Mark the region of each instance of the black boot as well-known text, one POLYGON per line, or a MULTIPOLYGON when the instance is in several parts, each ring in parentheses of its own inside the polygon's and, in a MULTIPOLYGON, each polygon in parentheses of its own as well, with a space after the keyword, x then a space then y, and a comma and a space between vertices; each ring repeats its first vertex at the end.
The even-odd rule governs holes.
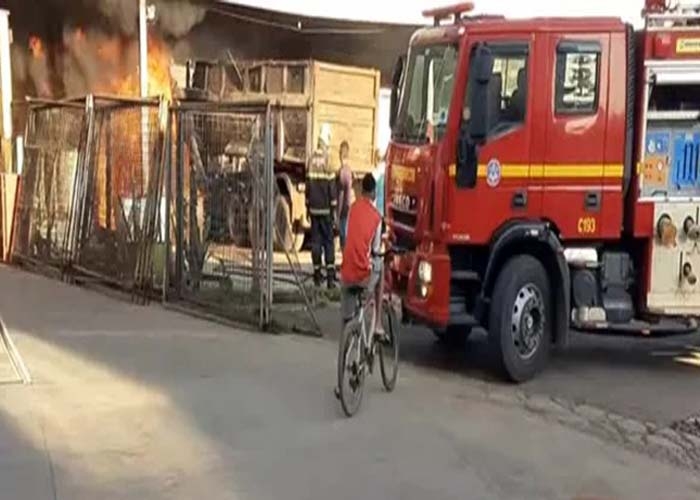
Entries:
POLYGON ((317 287, 321 287, 322 281, 322 276, 321 269, 319 268, 315 268, 314 270, 313 277, 313 281, 315 286, 317 287))
POLYGON ((332 266, 328 266, 327 269, 327 286, 329 290, 331 290, 335 289, 337 285, 336 280, 336 274, 335 267, 334 265, 332 266))

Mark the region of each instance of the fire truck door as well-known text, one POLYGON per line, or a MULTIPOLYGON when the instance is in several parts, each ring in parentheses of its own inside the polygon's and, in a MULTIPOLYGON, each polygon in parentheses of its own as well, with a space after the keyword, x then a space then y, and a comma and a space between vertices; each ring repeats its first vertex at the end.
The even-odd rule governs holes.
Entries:
POLYGON ((532 38, 526 36, 515 38, 494 35, 481 39, 472 39, 473 44, 486 43, 494 57, 493 72, 489 83, 487 103, 488 111, 488 132, 485 143, 481 147, 479 153, 478 180, 474 189, 457 189, 451 197, 452 229, 457 241, 487 242, 492 238, 494 231, 506 221, 515 218, 534 218, 539 216, 540 208, 536 200, 532 200, 528 191, 529 181, 530 151, 532 133, 530 125, 532 121, 531 102, 532 90, 532 38), (479 217, 464 217, 464 207, 471 205, 479 207, 479 217))
POLYGON ((549 112, 546 118, 547 123, 544 150, 544 165, 533 167, 532 175, 533 189, 538 185, 543 191, 543 217, 552 221, 565 239, 589 239, 599 237, 601 230, 603 203, 603 181, 605 173, 605 142, 607 122, 609 35, 554 35, 550 37, 549 54, 553 84, 539 87, 551 89, 551 97, 548 101, 549 112))

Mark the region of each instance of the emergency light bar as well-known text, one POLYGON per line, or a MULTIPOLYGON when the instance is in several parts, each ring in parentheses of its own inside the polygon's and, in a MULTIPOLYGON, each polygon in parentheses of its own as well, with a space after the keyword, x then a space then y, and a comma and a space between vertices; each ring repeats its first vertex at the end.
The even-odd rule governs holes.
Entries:
POLYGON ((457 4, 426 10, 422 12, 423 17, 433 18, 436 26, 440 24, 440 21, 447 18, 452 15, 454 16, 454 22, 458 23, 461 19, 462 14, 470 12, 474 10, 474 2, 465 2, 457 4))

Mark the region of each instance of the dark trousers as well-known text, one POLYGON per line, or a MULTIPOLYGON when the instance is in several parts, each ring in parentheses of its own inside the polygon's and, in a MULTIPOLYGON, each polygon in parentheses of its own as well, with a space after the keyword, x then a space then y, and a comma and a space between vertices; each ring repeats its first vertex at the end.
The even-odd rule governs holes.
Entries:
POLYGON ((335 253, 333 224, 330 216, 323 216, 311 215, 311 247, 314 270, 321 270, 323 263, 322 259, 325 255, 325 263, 326 267, 334 271, 335 267, 335 253))

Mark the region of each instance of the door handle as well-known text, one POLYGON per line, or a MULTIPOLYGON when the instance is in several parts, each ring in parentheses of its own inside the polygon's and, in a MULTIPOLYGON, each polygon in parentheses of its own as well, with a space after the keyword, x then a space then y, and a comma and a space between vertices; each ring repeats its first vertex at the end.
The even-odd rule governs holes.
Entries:
POLYGON ((512 209, 522 209, 527 207, 527 193, 523 191, 519 191, 514 194, 512 201, 512 209))
POLYGON ((599 192, 587 192, 585 195, 585 209, 588 211, 592 211, 597 212, 600 208, 601 196, 599 192))

